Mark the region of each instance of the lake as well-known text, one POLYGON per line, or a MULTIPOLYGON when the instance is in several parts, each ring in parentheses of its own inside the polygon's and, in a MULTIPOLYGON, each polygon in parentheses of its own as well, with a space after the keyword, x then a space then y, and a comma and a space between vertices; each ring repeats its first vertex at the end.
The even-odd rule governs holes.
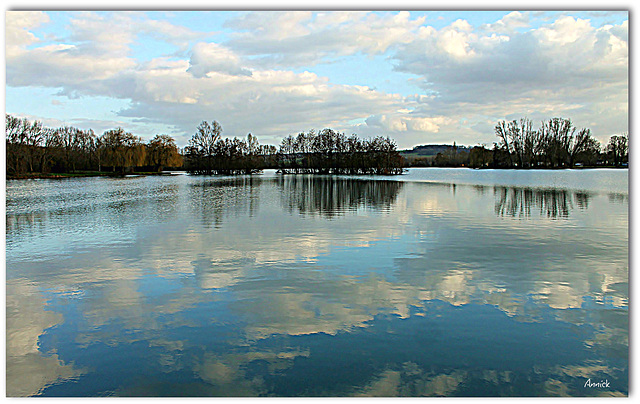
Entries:
POLYGON ((6 389, 11 396, 628 396, 629 317, 628 312, 628 170, 528 170, 415 169, 396 177, 344 177, 264 174, 232 177, 163 176, 6 181, 6 389))

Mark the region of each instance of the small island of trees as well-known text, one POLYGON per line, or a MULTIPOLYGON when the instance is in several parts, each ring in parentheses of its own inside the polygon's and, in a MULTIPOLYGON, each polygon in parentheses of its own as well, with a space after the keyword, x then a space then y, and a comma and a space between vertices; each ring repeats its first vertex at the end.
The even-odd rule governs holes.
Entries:
MULTIPOLYGON (((612 136, 604 150, 588 129, 577 129, 569 119, 553 118, 541 123, 540 129, 534 130, 532 121, 526 118, 510 121, 500 121, 494 128, 498 139, 491 150, 482 145, 471 148, 443 145, 434 146, 440 151, 432 158, 417 157, 409 151, 400 152, 392 138, 380 136, 362 140, 355 133, 349 136, 329 128, 314 130, 284 137, 279 146, 261 145, 255 135, 248 134, 246 138, 230 138, 222 136, 222 126, 216 121, 203 121, 198 127, 185 148, 181 150, 171 136, 164 134, 157 135, 147 142, 121 128, 111 129, 98 136, 91 129, 83 130, 72 127, 48 128, 38 121, 33 122, 6 114, 6 173, 8 178, 51 177, 85 175, 123 175, 129 173, 160 173, 165 169, 184 170, 191 174, 210 175, 254 174, 268 168, 275 169, 282 174, 365 174, 388 175, 401 174, 405 166, 422 166, 488 168, 516 168, 520 169, 624 166, 628 165, 628 134, 612 136)), ((422 150, 431 146, 418 146, 414 150, 422 150)))
POLYGON ((221 137, 222 128, 218 122, 209 123, 205 121, 200 124, 185 150, 185 169, 189 172, 195 174, 250 174, 266 168, 277 168, 280 173, 341 174, 368 174, 389 175, 402 173, 404 160, 397 150, 395 142, 389 138, 377 137, 370 139, 360 139, 355 134, 348 137, 344 134, 327 128, 318 132, 314 130, 294 136, 290 135, 283 139, 278 150, 273 146, 261 146, 256 137, 249 134, 246 140, 236 138, 230 139, 221 137))

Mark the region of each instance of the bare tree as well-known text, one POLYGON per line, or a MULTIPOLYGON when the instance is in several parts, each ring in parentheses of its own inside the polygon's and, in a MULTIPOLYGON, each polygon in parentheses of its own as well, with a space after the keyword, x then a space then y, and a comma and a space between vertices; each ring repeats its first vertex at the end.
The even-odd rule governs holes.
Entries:
POLYGON ((205 121, 203 121, 197 128, 196 132, 189 141, 189 144, 187 148, 187 154, 193 159, 198 162, 198 166, 196 170, 201 173, 207 174, 211 174, 213 169, 213 162, 216 151, 216 144, 221 137, 222 129, 221 125, 216 121, 212 121, 211 124, 205 121))
POLYGON ((615 135, 611 137, 607 146, 607 150, 612 156, 616 167, 620 166, 628 156, 628 133, 624 133, 620 135, 615 135))

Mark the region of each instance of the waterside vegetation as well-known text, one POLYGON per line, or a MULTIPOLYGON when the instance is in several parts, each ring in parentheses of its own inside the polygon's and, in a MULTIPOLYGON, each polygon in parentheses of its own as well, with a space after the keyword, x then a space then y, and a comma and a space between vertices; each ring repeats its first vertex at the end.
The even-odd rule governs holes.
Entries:
POLYGON ((436 154, 424 155, 425 146, 416 147, 413 151, 402 151, 403 156, 407 159, 407 166, 492 168, 507 168, 512 169, 598 167, 620 167, 628 165, 628 137, 627 133, 612 136, 604 148, 591 134, 590 129, 584 128, 578 130, 568 118, 553 118, 542 122, 539 128, 534 130, 532 121, 524 117, 519 120, 501 121, 495 126, 495 134, 498 139, 490 149, 480 144, 472 148, 440 145, 436 154))
POLYGON ((165 135, 158 135, 145 144, 142 139, 120 128, 105 131, 101 136, 96 136, 93 130, 83 130, 68 126, 57 128, 48 128, 38 121, 30 122, 27 118, 20 119, 6 114, 6 172, 8 177, 43 176, 57 177, 102 174, 121 175, 134 172, 135 167, 141 171, 158 173, 167 167, 182 167, 182 156, 172 137, 165 135))
POLYGON ((348 174, 370 174, 389 175, 402 173, 404 160, 400 155, 393 140, 379 136, 371 139, 361 139, 354 135, 348 136, 330 129, 324 129, 318 132, 313 130, 284 138, 279 148, 271 145, 260 145, 257 138, 249 133, 245 139, 235 137, 231 139, 222 136, 222 126, 216 121, 201 123, 185 148, 180 150, 171 136, 160 134, 144 144, 143 139, 120 128, 105 131, 100 137, 91 130, 83 130, 67 126, 59 128, 47 128, 40 121, 30 122, 27 118, 20 119, 6 114, 6 138, 7 158, 6 173, 8 178, 24 178, 39 177, 54 178, 85 175, 122 175, 136 173, 160 173, 164 169, 184 170, 191 174, 217 175, 253 174, 267 168, 278 169, 280 173, 348 174))
POLYGON ((490 149, 482 145, 472 147, 442 145, 418 146, 411 151, 398 151, 395 141, 388 137, 378 136, 364 140, 355 134, 349 136, 329 128, 318 131, 312 130, 283 138, 279 146, 261 145, 255 135, 248 134, 246 138, 223 138, 221 123, 202 121, 184 149, 178 148, 174 138, 165 134, 157 135, 147 142, 121 128, 111 129, 98 136, 91 129, 83 130, 68 126, 48 128, 38 121, 33 122, 6 114, 6 178, 61 178, 79 176, 142 174, 159 174, 166 170, 184 170, 191 174, 216 175, 254 174, 268 168, 275 169, 282 174, 367 174, 388 175, 401 174, 406 166, 534 169, 538 168, 623 167, 628 166, 628 134, 613 135, 604 149, 587 128, 578 130, 569 119, 555 118, 542 122, 540 127, 534 131, 532 121, 526 118, 510 121, 500 121, 494 128, 498 139, 490 149))
POLYGON ((371 139, 361 139, 355 134, 348 137, 344 134, 327 128, 317 132, 313 130, 285 137, 278 148, 260 145, 256 137, 248 133, 246 140, 235 138, 221 138, 222 127, 215 121, 209 123, 205 121, 201 123, 185 150, 185 169, 191 174, 251 174, 266 168, 276 168, 282 174, 294 173, 323 174, 368 174, 389 175, 402 173, 404 161, 397 150, 395 142, 391 139, 378 136, 371 139))

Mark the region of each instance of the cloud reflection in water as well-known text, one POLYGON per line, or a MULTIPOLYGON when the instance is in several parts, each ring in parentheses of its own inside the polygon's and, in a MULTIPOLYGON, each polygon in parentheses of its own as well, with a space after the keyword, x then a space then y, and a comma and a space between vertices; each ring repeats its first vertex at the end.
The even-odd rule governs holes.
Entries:
POLYGON ((31 192, 20 194, 20 203, 12 202, 12 186, 8 185, 7 236, 7 327, 7 391, 9 395, 571 395, 627 394, 628 315, 627 200, 595 192, 483 186, 470 186, 302 176, 209 179, 181 176, 77 183, 70 179, 67 201, 85 199, 90 209, 80 210, 75 203, 53 202, 38 210, 28 196, 54 192, 34 181, 31 192), (580 388, 586 377, 608 377, 615 387, 605 392, 580 388), (56 361, 57 366, 28 366, 37 383, 26 383, 22 364, 27 360, 56 361), (29 350, 20 348, 22 341, 31 341, 29 350))

